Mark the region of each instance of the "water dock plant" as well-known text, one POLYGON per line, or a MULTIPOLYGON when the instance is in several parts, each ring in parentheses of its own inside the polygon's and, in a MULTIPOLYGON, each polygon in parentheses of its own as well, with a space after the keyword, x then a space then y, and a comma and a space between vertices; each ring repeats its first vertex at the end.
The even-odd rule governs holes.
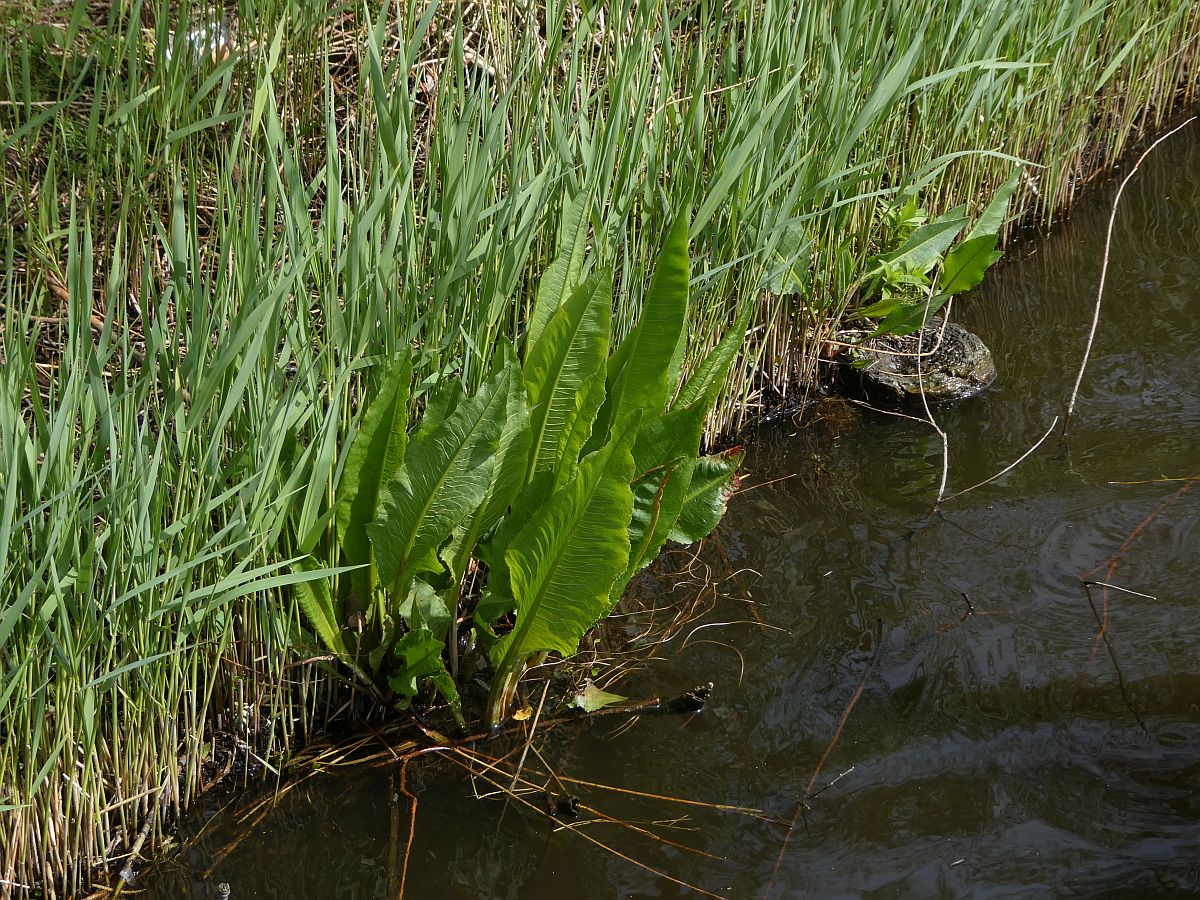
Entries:
MULTIPOLYGON (((612 271, 602 269, 576 283, 583 258, 583 230, 575 228, 539 287, 521 363, 514 348, 502 348, 500 370, 468 398, 453 379, 432 392, 410 440, 406 431, 411 365, 406 349, 385 377, 347 453, 337 494, 335 554, 348 571, 340 583, 306 579, 294 585, 301 605, 324 644, 385 701, 408 702, 429 677, 456 711, 460 708, 452 655, 448 672, 442 652, 458 645, 460 616, 473 617, 478 633, 490 642, 496 672, 486 718, 494 726, 504 714, 528 656, 551 650, 570 657, 587 630, 617 603, 632 575, 652 561, 670 535, 689 544, 704 537, 719 520, 740 455, 700 456, 704 422, 741 346, 747 318, 744 313, 715 352, 678 388, 688 308, 687 218, 679 217, 668 234, 636 325, 615 349, 611 333, 612 271), (463 577, 478 558, 489 561, 478 607, 464 610, 463 577), (348 629, 346 608, 363 610, 362 628, 348 629), (515 626, 497 637, 495 621, 515 613, 515 626)), ((310 557, 300 565, 301 572, 335 571, 310 557)))
MULTIPOLYGON (((0 243, 0 880, 6 892, 72 893, 103 867, 122 866, 140 834, 153 844, 169 818, 226 769, 270 771, 349 702, 366 711, 377 698, 349 700, 329 658, 378 691, 404 689, 398 658, 370 655, 422 629, 384 633, 390 604, 421 610, 430 635, 452 627, 434 614, 475 552, 488 568, 487 609, 550 609, 554 587, 527 564, 539 538, 489 522, 501 499, 439 517, 452 543, 412 528, 404 485, 393 484, 404 460, 434 457, 436 416, 458 428, 486 397, 526 404, 537 440, 510 508, 538 490, 544 532, 566 490, 625 496, 615 472, 661 457, 663 482, 626 480, 634 512, 651 494, 720 481, 725 463, 668 447, 701 397, 691 386, 729 336, 746 336, 703 427, 712 435, 738 430, 770 402, 813 382, 823 341, 864 304, 867 263, 886 251, 891 210, 913 198, 935 219, 965 202, 973 215, 1024 160, 1012 205, 1043 224, 1060 214, 1080 186, 1194 95, 1200 13, 1187 1, 1006 4, 990 0, 817 4, 778 0, 714 3, 382 4, 372 7, 249 0, 214 8, 162 1, 7 5, 0 12, 0 140, 6 220, 0 243), (590 359, 590 433, 536 428, 550 355, 532 352, 581 284, 603 295, 612 277, 607 348, 590 359), (662 368, 634 363, 656 261, 677 212, 688 207, 692 265, 684 342, 662 368), (328 587, 337 633, 300 610, 328 587), (380 556, 372 542, 382 528, 399 535, 380 556), (650 404, 664 373, 669 406, 650 404)), ((619 585, 664 536, 656 521, 607 562, 619 585)), ((541 640, 532 628, 499 636, 494 658, 509 673, 541 640)), ((405 671, 454 665, 453 655, 410 637, 405 671)), ((679 536, 702 532, 711 515, 683 496, 679 536)))

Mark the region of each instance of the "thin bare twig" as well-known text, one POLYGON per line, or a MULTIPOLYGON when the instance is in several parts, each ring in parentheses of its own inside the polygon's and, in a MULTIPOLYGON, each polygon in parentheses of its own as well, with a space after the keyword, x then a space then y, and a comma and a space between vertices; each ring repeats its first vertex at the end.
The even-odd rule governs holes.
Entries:
POLYGON ((417 800, 416 796, 407 789, 406 781, 407 777, 407 766, 414 757, 410 755, 405 757, 401 763, 398 789, 400 794, 409 800, 410 807, 409 826, 400 873, 398 900, 403 900, 406 886, 407 871, 416 830, 417 800))
MULTIPOLYGON (((604 843, 577 828, 570 828, 566 832, 576 835, 625 861, 658 877, 701 895, 725 900, 722 896, 703 889, 696 885, 684 881, 625 854, 610 845, 604 843)), ((455 754, 461 754, 461 748, 452 748, 453 752, 446 757, 501 790, 505 790, 504 786, 486 775, 475 771, 470 764, 460 759, 456 759, 455 754)), ((552 818, 547 811, 532 803, 523 796, 512 794, 512 799, 546 818, 552 818)))
MULTIPOLYGON (((948 478, 949 456, 948 436, 936 421, 931 410, 926 393, 922 368, 923 356, 917 355, 917 374, 921 400, 929 424, 938 434, 942 448, 942 471, 938 490, 934 503, 934 511, 941 504, 948 478)), ((933 298, 934 284, 931 284, 929 294, 923 312, 921 328, 918 332, 917 346, 919 351, 927 324, 930 304, 933 298)), ((947 303, 937 341, 939 346, 948 325, 953 299, 947 303)))
POLYGON ((1100 275, 1092 321, 1082 361, 1069 400, 1064 420, 1062 439, 1066 440, 1071 418, 1085 371, 1089 361, 1099 323, 1102 299, 1107 276, 1112 238, 1118 206, 1126 186, 1138 171, 1141 164, 1160 144, 1197 119, 1197 116, 1192 116, 1154 141, 1148 149, 1143 152, 1121 183, 1114 198, 1106 233, 1106 238, 1100 275))
POLYGON ((1091 586, 1096 582, 1088 582, 1083 583, 1088 602, 1098 626, 1100 626, 1102 637, 1113 665, 1119 688, 1122 698, 1127 708, 1144 732, 1149 733, 1148 727, 1135 708, 1128 694, 1121 669, 1107 629, 1107 623, 1102 620, 1091 593, 1091 586))
POLYGON ((980 482, 962 490, 949 495, 943 498, 942 502, 947 502, 988 484, 1000 478, 1015 468, 1039 448, 1045 440, 1050 436, 1057 424, 1059 417, 1056 416, 1043 436, 1016 460, 992 476, 980 482))
MULTIPOLYGON (((509 789, 510 792, 515 791, 530 748, 534 740, 550 684, 550 680, 548 678, 544 683, 541 697, 531 725, 529 733, 516 766, 509 789)), ((503 821, 503 813, 500 820, 503 821)))

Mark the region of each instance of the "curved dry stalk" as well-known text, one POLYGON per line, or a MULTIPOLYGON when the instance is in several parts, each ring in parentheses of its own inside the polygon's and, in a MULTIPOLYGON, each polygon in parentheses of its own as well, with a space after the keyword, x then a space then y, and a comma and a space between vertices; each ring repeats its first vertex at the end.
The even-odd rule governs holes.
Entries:
POLYGON ((697 632, 704 629, 712 627, 722 627, 743 624, 757 625, 759 627, 787 633, 787 629, 778 626, 774 626, 748 619, 749 620, 737 620, 725 622, 719 622, 707 623, 697 626, 689 632, 681 647, 686 647, 697 632))
MULTIPOLYGON (((597 839, 578 828, 564 829, 569 833, 576 835, 621 859, 660 878, 680 886, 699 895, 726 900, 723 896, 709 891, 671 875, 646 863, 636 859, 597 839)), ((510 798, 549 819, 554 820, 548 812, 520 795, 510 794, 510 798)), ((463 760, 455 759, 454 754, 462 754, 462 748, 452 748, 452 754, 448 757, 468 771, 472 771, 471 767, 463 760)), ((504 790, 503 785, 484 775, 476 775, 499 789, 504 790)), ((673 843, 659 837, 654 836, 665 843, 673 843)), ((619 824, 626 824, 615 820, 619 824)))
POLYGON ((927 420, 919 417, 897 411, 880 408, 863 401, 847 397, 846 400, 851 403, 880 414, 892 416, 905 419, 923 424, 928 424, 927 420))
MULTIPOLYGON (((948 478, 949 462, 948 436, 938 424, 932 413, 925 390, 922 367, 923 356, 917 354, 917 375, 922 403, 929 424, 939 436, 942 448, 942 466, 941 477, 933 508, 935 511, 942 502, 948 478)), ((936 346, 940 345, 949 322, 953 299, 947 302, 936 346)), ((932 284, 923 312, 920 335, 924 332, 928 321, 929 305, 933 295, 934 288, 932 284)), ((922 342, 918 336, 918 351, 922 342)))
POLYGON ((1114 198, 1108 223, 1099 282, 1091 323, 1083 357, 1069 400, 1065 415, 1062 439, 1066 440, 1070 422, 1087 365, 1089 361, 1099 323, 1102 299, 1106 281, 1115 220, 1121 198, 1127 185, 1137 172, 1145 159, 1162 143, 1199 117, 1192 116, 1157 139, 1141 155, 1121 183, 1114 198))
MULTIPOLYGON (((719 862, 727 861, 722 857, 707 851, 666 838, 635 822, 617 819, 589 806, 581 806, 580 808, 592 814, 594 818, 570 823, 559 823, 553 832, 573 831, 588 825, 616 825, 675 849, 719 862)), ((664 823, 648 823, 672 827, 677 827, 678 820, 664 823)))
POLYGON ((1195 481, 1200 478, 1200 474, 1196 475, 1177 477, 1166 477, 1154 479, 1149 479, 1129 481, 1110 481, 1105 483, 1111 486, 1138 486, 1152 484, 1187 482, 1195 481))
POLYGON ((776 824, 785 824, 781 820, 771 817, 763 810, 755 808, 693 800, 674 796, 642 791, 560 775, 560 779, 564 782, 640 798, 702 808, 717 811, 734 813, 776 824))
POLYGON ((944 497, 942 502, 947 502, 995 481, 1012 470, 1037 450, 1053 431, 1060 417, 1056 416, 1043 436, 1016 460, 992 476, 967 488, 944 497))
MULTIPOLYGON (((703 644, 710 644, 722 647, 732 651, 739 657, 739 675, 737 683, 740 689, 744 681, 745 663, 744 655, 736 647, 731 644, 714 640, 705 639, 696 641, 695 646, 703 644)), ((680 650, 681 653, 689 646, 685 643, 680 650)))

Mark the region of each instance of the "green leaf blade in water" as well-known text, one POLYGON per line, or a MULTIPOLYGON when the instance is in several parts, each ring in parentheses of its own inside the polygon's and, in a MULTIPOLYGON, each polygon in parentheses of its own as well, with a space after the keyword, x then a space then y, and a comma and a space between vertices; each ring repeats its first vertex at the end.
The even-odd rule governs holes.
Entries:
POLYGON ((379 516, 368 528, 381 577, 395 586, 397 596, 405 596, 407 584, 418 571, 438 571, 437 550, 464 518, 484 501, 491 479, 509 395, 508 385, 517 375, 516 367, 508 367, 480 388, 476 396, 462 401, 445 420, 430 428, 419 428, 410 444, 403 464, 386 486, 380 499, 379 516))
POLYGON ((618 695, 605 691, 595 685, 592 681, 588 680, 583 688, 572 697, 568 707, 579 709, 585 713, 593 713, 612 705, 624 702, 628 699, 626 696, 618 695))

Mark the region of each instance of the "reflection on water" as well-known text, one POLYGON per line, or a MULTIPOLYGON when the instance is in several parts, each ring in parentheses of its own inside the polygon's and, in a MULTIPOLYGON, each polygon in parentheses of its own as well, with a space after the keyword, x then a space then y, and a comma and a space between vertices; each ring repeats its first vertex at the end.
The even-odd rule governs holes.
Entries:
MULTIPOLYGON (((663 661, 623 685, 625 693, 672 693, 712 679, 717 686, 709 709, 694 717, 646 717, 626 731, 611 719, 556 731, 541 750, 561 774, 636 790, 763 809, 779 822, 580 787, 584 803, 704 853, 689 852, 610 823, 582 824, 576 830, 659 872, 649 871, 516 806, 476 800, 458 771, 444 764, 413 767, 409 784, 420 799, 408 877, 408 897, 487 898, 697 897, 682 881, 722 897, 779 897, 960 897, 1148 896, 1200 892, 1200 610, 1196 581, 1200 493, 1183 480, 1200 472, 1200 141, 1180 139, 1158 151, 1126 193, 1114 243, 1102 325, 1066 450, 1052 440, 1015 471, 928 514, 941 472, 941 445, 928 426, 832 403, 760 436, 748 457, 749 485, 791 476, 739 496, 720 532, 722 550, 739 574, 705 622, 731 622, 667 644, 663 661), (1086 575, 1144 594, 1094 589, 1095 612, 1080 584, 1086 575), (749 602, 769 629, 746 624, 749 602), (1121 674, 1098 630, 1102 618, 1121 674), (824 755, 857 693, 839 738, 824 755), (786 821, 796 823, 782 855, 786 821)), ((1025 452, 1063 409, 1090 321, 1111 191, 1077 207, 1071 223, 1002 267, 958 315, 993 348, 1000 377, 986 395, 937 413, 950 438, 950 493, 983 480, 1025 452)), ((218 817, 191 850, 149 882, 149 896, 215 896, 215 882, 228 881, 235 897, 385 897, 393 815, 386 772, 377 770, 307 782, 203 879, 238 824, 218 817)))

